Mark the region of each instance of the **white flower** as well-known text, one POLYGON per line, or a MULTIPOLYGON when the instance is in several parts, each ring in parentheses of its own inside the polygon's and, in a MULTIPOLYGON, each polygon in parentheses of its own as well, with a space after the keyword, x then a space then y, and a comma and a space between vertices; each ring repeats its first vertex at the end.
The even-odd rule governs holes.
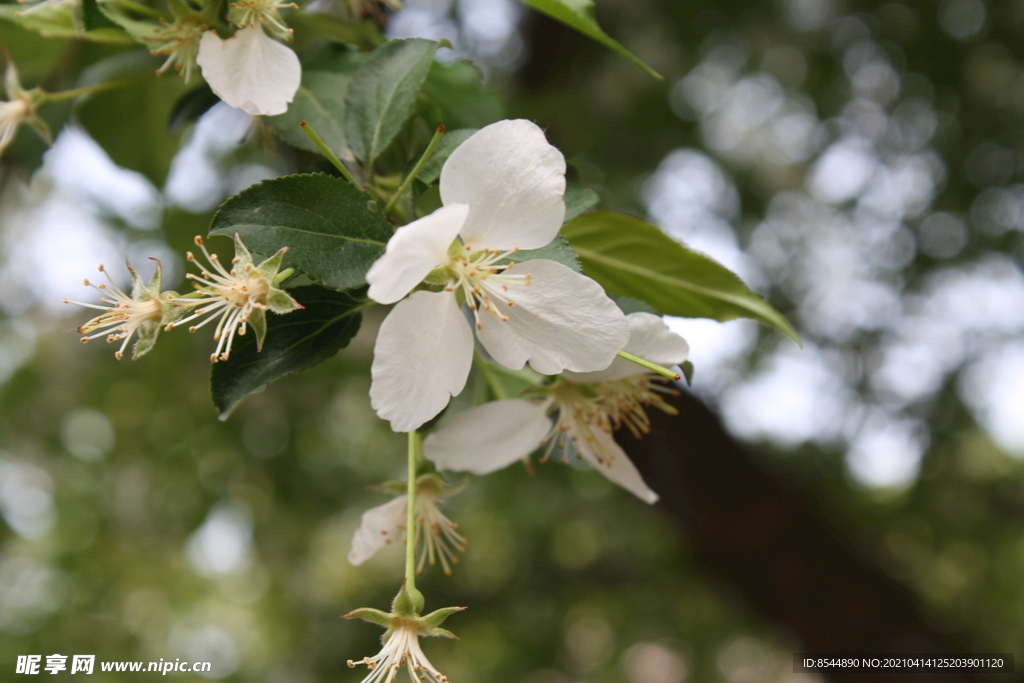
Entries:
MULTIPOLYGON (((439 560, 446 574, 451 574, 451 565, 459 562, 455 551, 464 552, 467 542, 456 530, 457 526, 438 509, 439 500, 457 493, 462 487, 448 487, 439 475, 427 474, 416 478, 416 511, 414 540, 418 553, 417 572, 421 574, 427 562, 433 567, 439 560)), ((348 556, 349 562, 357 566, 362 564, 382 548, 404 538, 407 525, 407 495, 402 495, 385 504, 370 509, 363 514, 360 526, 353 537, 352 548, 348 556)), ((383 485, 385 489, 391 490, 397 488, 392 485, 383 485)), ((403 488, 406 483, 398 482, 403 488)))
POLYGON ((100 310, 105 312, 77 329, 83 343, 101 336, 106 336, 108 343, 124 340, 114 355, 120 361, 130 340, 137 334, 138 338, 132 355, 134 361, 152 349, 162 326, 173 321, 178 315, 172 303, 174 292, 161 292, 162 268, 159 260, 153 259, 156 263, 156 269, 148 285, 143 282, 138 273, 130 264, 125 263, 133 281, 132 294, 128 295, 115 284, 101 263, 99 269, 107 278, 109 283, 94 284, 87 279, 83 282, 103 294, 98 305, 63 299, 63 302, 100 310))
POLYGON ((581 372, 604 369, 628 340, 628 326, 622 314, 597 283, 552 260, 536 259, 512 265, 505 259, 518 250, 544 247, 554 239, 564 219, 565 160, 534 123, 523 120, 506 120, 485 127, 461 144, 445 163, 440 178, 441 209, 399 229, 367 274, 370 298, 385 304, 398 302, 382 324, 376 344, 372 370, 371 403, 381 417, 390 421, 394 431, 412 431, 439 413, 465 385, 473 355, 473 332, 459 306, 464 302, 472 312, 478 339, 497 362, 517 370, 527 362, 541 374, 555 374, 566 369, 581 372), (443 291, 418 291, 403 299, 424 280, 443 291))
MULTIPOLYGON (((236 231, 235 238, 235 254, 230 272, 223 267, 216 254, 209 254, 200 236, 194 238, 213 270, 204 269, 199 276, 190 273, 185 276, 197 283, 195 295, 170 298, 176 306, 196 308, 192 314, 168 325, 167 329, 207 316, 205 320, 188 328, 191 333, 216 319, 218 323, 213 336, 218 343, 211 357, 212 362, 228 359, 235 335, 245 335, 249 326, 256 333, 257 351, 261 350, 266 333, 266 311, 283 314, 303 307, 286 292, 278 287, 275 281, 287 248, 283 248, 257 266, 236 231)), ((188 251, 187 261, 196 262, 195 256, 188 251)))
MULTIPOLYGON (((483 474, 495 471, 525 457, 541 445, 547 444, 543 460, 547 460, 556 448, 562 451, 563 461, 572 450, 611 480, 649 503, 657 502, 658 496, 645 483, 635 467, 613 438, 613 430, 624 424, 637 436, 649 430, 644 406, 651 404, 673 414, 675 409, 663 402, 658 394, 675 391, 653 382, 659 379, 640 366, 618 358, 609 367, 601 371, 586 373, 565 372, 551 384, 534 388, 530 393, 539 400, 535 402, 519 399, 496 401, 461 413, 424 439, 424 456, 439 468, 483 474)), ((670 366, 684 362, 688 354, 688 346, 683 338, 671 332, 658 316, 635 312, 627 317, 631 333, 625 351, 661 365, 670 366)))
POLYGON ((238 30, 230 39, 222 40, 214 30, 203 34, 196 59, 208 84, 216 95, 230 105, 244 110, 251 115, 273 115, 285 113, 301 82, 301 65, 294 51, 268 36, 258 23, 238 30))
POLYGON ((28 123, 48 144, 52 144, 52 138, 47 124, 36 115, 36 110, 44 93, 38 88, 29 91, 24 89, 21 85, 14 62, 8 59, 4 80, 5 91, 9 101, 0 101, 0 155, 14 139, 18 129, 22 123, 28 123))
POLYGON ((403 667, 407 668, 412 681, 417 682, 422 681, 428 683, 447 683, 448 679, 433 666, 426 657, 419 644, 420 626, 416 621, 396 618, 386 634, 382 649, 377 655, 365 658, 358 662, 348 660, 348 666, 353 668, 359 664, 366 664, 370 673, 364 678, 362 683, 393 683, 399 670, 403 667))

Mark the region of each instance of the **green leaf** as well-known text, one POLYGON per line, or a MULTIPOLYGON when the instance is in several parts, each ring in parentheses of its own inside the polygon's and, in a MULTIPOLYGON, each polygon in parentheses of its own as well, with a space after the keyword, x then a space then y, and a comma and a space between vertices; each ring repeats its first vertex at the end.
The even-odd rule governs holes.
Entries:
MULTIPOLYGON (((161 26, 153 20, 138 20, 131 17, 115 2, 111 0, 93 0, 93 2, 111 24, 121 28, 137 42, 153 49, 159 41, 155 40, 161 26)), ((166 59, 166 54, 160 61, 166 59)))
POLYGON ((344 123, 346 116, 346 97, 352 78, 362 63, 366 61, 366 54, 332 44, 326 45, 318 44, 304 53, 302 80, 293 100, 284 114, 265 118, 267 123, 283 140, 296 147, 317 153, 319 148, 298 128, 301 121, 307 121, 334 153, 342 157, 349 146, 344 130, 344 123))
POLYGON ((434 62, 431 66, 426 82, 423 87, 424 93, 440 107, 442 114, 442 123, 451 129, 472 128, 479 128, 505 118, 503 100, 497 93, 482 89, 482 74, 478 67, 468 61, 461 60, 449 63, 434 62))
POLYGON ((454 150, 477 131, 477 129, 459 129, 446 132, 438 144, 429 160, 423 166, 417 176, 418 179, 427 184, 431 184, 438 179, 444 163, 454 150))
POLYGON ((284 258, 284 265, 298 268, 315 281, 332 289, 345 290, 365 285, 365 273, 381 254, 392 233, 391 226, 379 211, 370 210, 368 196, 343 179, 323 174, 283 176, 259 183, 228 199, 214 216, 209 234, 233 235, 237 230, 247 247, 257 253, 272 254, 282 247, 290 247, 284 258))
POLYGON ((72 38, 104 43, 130 44, 135 41, 122 30, 115 28, 98 28, 91 30, 85 30, 76 23, 75 6, 70 2, 47 7, 34 11, 22 4, 16 2, 0 5, 0 20, 5 20, 48 38, 72 38))
POLYGON ((647 301, 658 314, 711 319, 724 321, 742 317, 754 319, 777 330, 799 344, 799 339, 791 324, 759 295, 748 288, 736 275, 707 256, 689 249, 665 234, 658 228, 634 217, 610 212, 596 212, 579 216, 562 229, 581 260, 584 273, 599 282, 609 293, 647 301))
POLYGON ((438 42, 421 39, 400 39, 387 42, 374 53, 356 72, 349 85, 345 100, 346 116, 344 120, 344 131, 350 148, 359 159, 369 164, 386 148, 399 132, 412 110, 417 96, 430 68, 438 42))
POLYGON ((320 40, 298 53, 303 71, 320 71, 351 74, 370 57, 370 53, 358 51, 348 44, 328 39, 320 40))
POLYGON ((589 212, 596 208, 600 200, 596 192, 587 187, 577 185, 569 184, 566 189, 565 195, 566 211, 564 222, 568 222, 579 215, 589 212))
POLYGON ((314 284, 287 291, 306 308, 282 315, 268 314, 266 337, 262 351, 257 353, 255 335, 235 338, 244 342, 233 349, 228 360, 212 364, 211 387, 214 403, 222 420, 227 419, 236 406, 247 396, 263 390, 269 382, 287 374, 307 369, 324 361, 348 344, 360 327, 362 309, 367 303, 346 293, 327 290, 314 284))
POLYGON ((290 106, 284 114, 267 117, 268 124, 283 140, 296 147, 315 152, 319 149, 300 129, 299 124, 303 121, 307 121, 332 151, 342 156, 348 147, 342 124, 344 120, 345 96, 352 76, 342 74, 312 71, 303 73, 301 83, 290 106))
POLYGON ((109 19, 99 7, 97 0, 82 0, 82 18, 84 27, 87 31, 96 29, 109 28, 118 28, 118 25, 109 19))
POLYGON ((592 0, 521 0, 526 4, 543 13, 577 30, 621 55, 658 80, 664 80, 664 78, 604 32, 597 23, 594 16, 594 6, 592 0))

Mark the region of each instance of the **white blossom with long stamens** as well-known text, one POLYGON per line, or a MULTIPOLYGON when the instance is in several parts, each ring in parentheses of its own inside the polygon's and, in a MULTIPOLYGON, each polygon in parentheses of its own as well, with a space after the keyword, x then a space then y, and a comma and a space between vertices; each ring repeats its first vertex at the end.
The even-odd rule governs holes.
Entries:
MULTIPOLYGON (((495 471, 525 457, 541 446, 545 447, 542 462, 557 454, 563 462, 573 453, 588 462, 608 478, 649 503, 657 502, 659 496, 648 487, 635 467, 613 438, 613 431, 622 425, 639 437, 650 429, 644 406, 652 405, 672 414, 676 410, 661 399, 660 394, 676 392, 641 366, 618 358, 607 369, 588 373, 563 372, 553 383, 538 386, 529 392, 535 400, 511 399, 488 403, 459 414, 423 439, 424 456, 439 468, 485 474, 495 471)), ((625 351, 661 365, 671 366, 683 363, 688 355, 688 346, 683 338, 669 330, 660 317, 646 313, 636 313, 626 316, 632 333, 625 351)))
POLYGON ((298 9, 298 5, 293 2, 282 2, 278 0, 241 0, 230 4, 228 18, 240 28, 262 25, 269 34, 283 40, 290 41, 293 31, 284 22, 278 10, 286 8, 298 9))
MULTIPOLYGON (((439 508, 439 501, 460 491, 463 486, 449 487, 437 474, 425 474, 417 479, 414 543, 416 547, 417 563, 417 573, 422 573, 426 565, 441 564, 445 574, 451 574, 453 565, 458 562, 457 552, 464 552, 467 541, 456 531, 457 527, 439 508)), ((350 563, 357 566, 369 560, 378 550, 399 540, 407 540, 407 495, 401 495, 387 503, 366 511, 353 538, 352 547, 348 557, 350 563)), ((383 485, 386 490, 399 490, 399 486, 383 485)))
MULTIPOLYGON (((266 331, 266 311, 286 313, 303 307, 274 282, 288 248, 283 248, 258 266, 254 264, 250 253, 236 232, 235 239, 235 253, 230 270, 223 266, 216 255, 208 252, 201 237, 196 237, 195 242, 210 265, 198 275, 190 273, 185 276, 196 284, 195 298, 179 297, 172 299, 178 307, 194 309, 192 313, 168 325, 168 329, 197 320, 202 321, 189 327, 189 332, 194 332, 212 322, 217 321, 214 334, 217 345, 211 357, 212 362, 228 360, 235 335, 245 335, 250 326, 256 335, 257 350, 261 350, 266 331)), ((196 264, 197 258, 189 251, 186 259, 196 264)))
POLYGON ((386 633, 381 651, 372 657, 365 657, 359 661, 348 660, 348 665, 351 669, 360 664, 365 664, 369 670, 368 674, 361 683, 392 683, 401 669, 406 668, 412 680, 428 683, 447 683, 448 679, 432 665, 423 652, 419 644, 420 626, 414 621, 395 619, 393 625, 386 633))
POLYGON ((122 342, 115 355, 118 360, 122 359, 127 346, 133 337, 138 337, 132 356, 133 361, 151 350, 163 325, 173 322, 178 313, 173 304, 174 292, 162 292, 162 269, 159 260, 153 259, 156 263, 156 269, 148 285, 142 281, 137 271, 125 262, 133 283, 131 296, 123 291, 111 278, 102 263, 99 268, 109 282, 96 284, 85 278, 84 283, 101 293, 100 304, 92 304, 64 298, 63 302, 103 311, 102 315, 96 317, 77 329, 83 343, 105 336, 108 343, 122 342))
POLYGON ((152 35, 144 38, 149 42, 156 43, 150 52, 155 55, 166 55, 166 60, 156 72, 161 75, 168 69, 173 67, 181 76, 185 83, 189 83, 195 65, 201 39, 207 26, 201 22, 199 15, 192 13, 178 18, 174 22, 153 29, 152 35))
POLYGON ((527 120, 508 120, 485 127, 466 140, 448 158, 439 177, 442 208, 399 229, 389 241, 385 253, 368 271, 369 297, 380 303, 397 303, 378 333, 372 369, 371 402, 380 417, 389 420, 394 431, 412 431, 439 413, 465 385, 473 356, 473 329, 486 350, 498 363, 517 370, 528 363, 541 374, 556 374, 566 369, 582 372, 605 369, 628 340, 628 326, 623 315, 596 282, 558 263, 540 258, 512 264, 508 259, 517 251, 543 248, 555 238, 564 219, 565 161, 561 153, 547 142, 541 129, 527 120), (468 326, 459 307, 464 303, 471 311, 475 325, 468 326), (414 291, 424 282, 442 291, 414 291))

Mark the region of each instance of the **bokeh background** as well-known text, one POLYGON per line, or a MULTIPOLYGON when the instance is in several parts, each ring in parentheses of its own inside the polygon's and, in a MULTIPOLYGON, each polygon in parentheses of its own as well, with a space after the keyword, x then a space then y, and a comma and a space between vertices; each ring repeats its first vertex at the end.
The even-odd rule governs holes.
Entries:
MULTIPOLYGON (((696 371, 693 392, 723 418, 751 465, 781 483, 864 564, 890 577, 939 639, 963 651, 1024 653, 1024 55, 1024 1, 968 0, 857 2, 853 0, 598 0, 597 17, 608 32, 667 77, 662 84, 596 44, 510 0, 408 0, 386 25, 389 36, 447 37, 455 47, 445 58, 472 58, 498 97, 474 116, 534 119, 608 208, 640 215, 737 271, 798 326, 803 349, 749 322, 669 321, 690 343, 696 371)), ((367 396, 375 318, 346 350, 313 371, 282 379, 218 422, 207 391, 209 338, 171 333, 143 360, 117 362, 103 343, 79 344, 74 329, 88 313, 60 303, 62 296, 92 301, 81 282, 103 261, 117 274, 125 253, 137 265, 159 256, 172 286, 184 275, 182 254, 222 199, 258 180, 294 171, 309 162, 245 115, 222 105, 168 131, 171 108, 186 89, 176 78, 151 79, 44 112, 56 124, 68 122, 50 151, 25 129, 0 162, 0 677, 12 681, 17 654, 94 654, 101 660, 209 659, 219 680, 304 683, 361 679, 344 661, 376 652, 379 630, 337 618, 358 605, 385 607, 400 580, 400 559, 392 551, 357 569, 345 560, 361 512, 388 499, 365 486, 401 476, 404 443, 373 415, 367 396)), ((462 640, 427 643, 428 656, 455 682, 812 683, 824 678, 792 672, 791 653, 804 647, 800 630, 758 609, 764 598, 706 563, 683 522, 635 499, 588 469, 547 465, 531 476, 518 467, 478 480, 445 507, 470 542, 453 578, 431 571, 422 581, 430 606, 469 605, 448 623, 462 640)), ((24 83, 55 90, 95 80, 117 66, 120 47, 50 40, 0 23, 0 43, 18 63, 24 83)), ((685 458, 715 457, 680 443, 685 458)))

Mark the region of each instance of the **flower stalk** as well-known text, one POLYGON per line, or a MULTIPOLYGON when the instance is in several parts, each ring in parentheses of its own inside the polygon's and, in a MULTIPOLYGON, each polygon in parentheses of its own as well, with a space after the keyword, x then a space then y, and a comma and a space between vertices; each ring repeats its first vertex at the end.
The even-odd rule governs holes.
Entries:
POLYGON ((300 128, 304 133, 345 178, 356 187, 362 189, 359 184, 349 170, 319 136, 310 124, 305 121, 300 121, 300 128))
POLYGON ((435 133, 423 154, 411 171, 404 180, 384 207, 384 215, 389 214, 394 208, 401 197, 411 184, 413 180, 419 173, 425 163, 432 155, 444 134, 446 130, 444 124, 439 124, 435 133))
POLYGON ((622 358, 675 381, 679 381, 682 375, 662 366, 638 357, 621 349, 617 354, 618 357, 622 358))
MULTIPOLYGON (((421 592, 415 587, 416 565, 415 551, 416 489, 416 473, 418 461, 422 447, 422 437, 416 429, 409 432, 408 444, 407 502, 405 575, 406 581, 405 588, 413 602, 417 612, 423 609, 424 603, 424 598, 421 592)), ((424 529, 424 533, 429 533, 429 529, 424 529)))

